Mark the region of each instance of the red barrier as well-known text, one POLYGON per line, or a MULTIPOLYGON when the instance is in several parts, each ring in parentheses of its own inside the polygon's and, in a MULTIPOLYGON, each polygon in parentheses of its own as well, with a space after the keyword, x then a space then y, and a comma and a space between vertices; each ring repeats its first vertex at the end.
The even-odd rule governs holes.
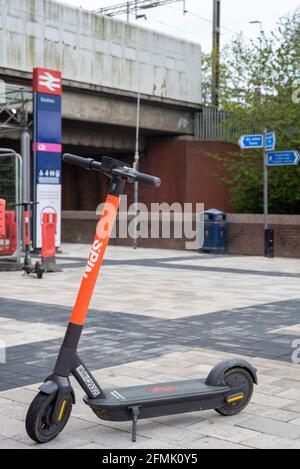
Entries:
POLYGON ((2 237, 6 235, 5 218, 6 201, 4 199, 0 199, 0 237, 2 237))
POLYGON ((56 257, 55 259, 56 251, 56 236, 57 218, 57 214, 53 213, 44 213, 42 219, 42 262, 46 272, 61 272, 62 270, 56 263, 56 257))
POLYGON ((55 257, 56 253, 56 248, 55 244, 57 219, 57 214, 53 213, 44 213, 42 220, 42 259, 46 259, 50 257, 55 257))
POLYGON ((4 235, 0 236, 0 243, 1 241, 0 250, 0 255, 12 256, 15 252, 17 248, 17 226, 15 218, 15 211, 5 211, 5 231, 4 235))
POLYGON ((14 211, 10 211, 12 212, 6 212, 6 224, 8 228, 8 234, 9 244, 8 253, 9 255, 13 255, 17 248, 17 231, 16 216, 14 211))

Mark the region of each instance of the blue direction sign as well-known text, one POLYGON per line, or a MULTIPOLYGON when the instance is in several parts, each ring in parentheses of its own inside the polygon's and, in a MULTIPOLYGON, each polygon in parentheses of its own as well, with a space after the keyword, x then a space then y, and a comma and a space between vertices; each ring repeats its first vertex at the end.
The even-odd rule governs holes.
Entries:
POLYGON ((264 139, 262 134, 260 135, 248 135, 242 136, 239 140, 239 144, 241 148, 241 149, 258 148, 263 148, 264 145, 263 144, 264 139))
POLYGON ((298 164, 300 160, 300 156, 298 152, 296 151, 285 151, 279 152, 269 152, 267 155, 268 166, 273 166, 294 165, 298 165, 298 164))
POLYGON ((276 146, 276 137, 275 132, 271 132, 266 134, 265 149, 267 151, 274 151, 276 146))

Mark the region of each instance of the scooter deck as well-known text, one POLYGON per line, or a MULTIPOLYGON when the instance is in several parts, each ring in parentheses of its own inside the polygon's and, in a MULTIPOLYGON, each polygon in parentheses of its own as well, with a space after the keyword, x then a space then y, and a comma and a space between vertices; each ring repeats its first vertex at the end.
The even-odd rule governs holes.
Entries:
POLYGON ((132 410, 134 407, 138 409, 139 418, 148 418, 197 411, 220 408, 226 405, 226 399, 229 395, 233 395, 240 390, 227 387, 228 386, 209 386, 205 384, 204 380, 195 379, 197 380, 188 380, 155 384, 151 384, 107 390, 105 392, 106 398, 93 399, 86 397, 84 399, 85 403, 90 406, 99 417, 104 420, 121 421, 125 421, 132 420, 132 410))

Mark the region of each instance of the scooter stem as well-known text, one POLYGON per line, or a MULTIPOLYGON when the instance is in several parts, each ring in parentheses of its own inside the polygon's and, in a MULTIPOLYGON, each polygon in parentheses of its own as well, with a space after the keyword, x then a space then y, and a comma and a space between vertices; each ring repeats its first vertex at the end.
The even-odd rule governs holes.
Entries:
POLYGON ((120 196, 109 194, 107 197, 103 207, 103 212, 97 227, 96 235, 91 249, 85 270, 80 288, 70 320, 71 323, 76 325, 83 326, 88 310, 95 286, 103 260, 105 253, 116 218, 120 203, 120 196))

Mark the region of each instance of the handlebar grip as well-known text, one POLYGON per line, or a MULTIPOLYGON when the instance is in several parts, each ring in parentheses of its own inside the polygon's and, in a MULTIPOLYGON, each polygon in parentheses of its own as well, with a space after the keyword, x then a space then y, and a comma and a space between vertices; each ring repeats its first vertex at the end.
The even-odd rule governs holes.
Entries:
POLYGON ((63 155, 63 161, 67 163, 75 165, 89 170, 92 169, 92 164, 94 161, 94 160, 90 158, 86 158, 71 154, 67 153, 63 155))
POLYGON ((112 170, 113 174, 118 175, 127 179, 127 180, 136 181, 138 182, 147 184, 155 187, 159 187, 161 183, 161 182, 160 178, 145 174, 141 173, 137 171, 131 167, 125 166, 121 167, 117 167, 112 170))
POLYGON ((37 205, 41 202, 35 201, 36 202, 31 201, 31 202, 24 201, 24 202, 13 204, 14 206, 18 207, 27 205, 34 206, 32 205, 37 205))
POLYGON ((157 177, 141 173, 137 172, 136 175, 136 181, 139 182, 147 184, 153 186, 157 188, 161 185, 161 179, 157 177))

